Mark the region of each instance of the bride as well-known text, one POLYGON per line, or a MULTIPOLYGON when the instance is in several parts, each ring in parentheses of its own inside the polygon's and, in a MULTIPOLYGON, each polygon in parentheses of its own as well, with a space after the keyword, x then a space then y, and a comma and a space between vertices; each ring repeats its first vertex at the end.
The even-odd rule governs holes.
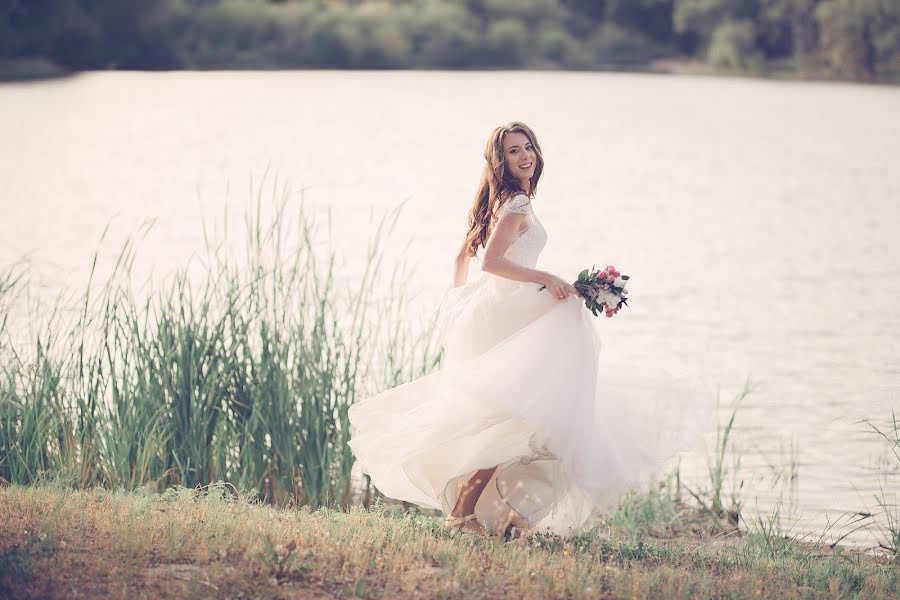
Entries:
POLYGON ((627 490, 657 477, 673 456, 695 444, 700 432, 687 426, 692 416, 686 404, 690 392, 674 379, 641 365, 600 359, 599 321, 585 307, 575 287, 557 275, 535 268, 548 236, 535 211, 535 193, 545 163, 535 134, 525 123, 515 122, 494 129, 487 141, 482 178, 469 217, 469 228, 455 263, 453 284, 439 307, 444 355, 440 370, 355 403, 349 408, 352 450, 363 471, 384 495, 443 511, 446 527, 503 536, 541 532, 569 535, 583 526, 591 515, 613 509, 627 490), (482 276, 467 284, 469 263, 483 247, 482 276))

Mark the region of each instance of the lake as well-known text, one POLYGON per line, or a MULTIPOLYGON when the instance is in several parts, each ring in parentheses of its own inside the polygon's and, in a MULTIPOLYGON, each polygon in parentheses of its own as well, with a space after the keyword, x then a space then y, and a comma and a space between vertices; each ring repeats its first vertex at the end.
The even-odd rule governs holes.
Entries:
MULTIPOLYGON (((493 126, 520 119, 536 130, 546 163, 534 207, 550 235, 539 267, 570 277, 591 264, 613 264, 632 276, 630 308, 604 321, 604 352, 625 354, 664 368, 689 371, 719 389, 725 406, 749 376, 760 385, 739 408, 735 432, 746 515, 770 513, 781 498, 784 530, 831 540, 849 531, 847 512, 877 510, 874 493, 898 502, 898 462, 861 419, 885 422, 900 405, 900 88, 848 84, 660 75, 571 72, 238 71, 230 72, 94 72, 52 81, 0 85, 0 205, 4 214, 0 265, 28 256, 32 282, 47 299, 63 288, 82 289, 99 244, 102 268, 146 219, 157 220, 139 245, 139 272, 166 274, 203 250, 202 220, 220 218, 226 209, 236 222, 251 202, 251 189, 267 174, 329 219, 348 274, 358 272, 375 217, 405 201, 386 250, 392 261, 406 256, 417 266, 408 283, 416 311, 427 312, 450 283, 451 269, 480 173, 484 144, 493 126)), ((878 541, 870 527, 850 534, 843 542, 870 548, 878 541)), ((706 457, 696 456, 685 464, 686 477, 702 478, 706 457)))

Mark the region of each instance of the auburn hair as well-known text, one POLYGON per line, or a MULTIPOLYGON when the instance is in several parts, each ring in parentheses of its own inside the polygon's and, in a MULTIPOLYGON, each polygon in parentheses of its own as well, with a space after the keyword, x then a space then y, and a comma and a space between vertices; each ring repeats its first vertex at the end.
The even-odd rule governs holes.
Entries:
POLYGON ((533 197, 542 172, 544 162, 538 141, 532 129, 522 122, 515 121, 495 128, 489 136, 484 152, 485 161, 480 181, 474 202, 468 214, 468 230, 464 245, 466 256, 475 257, 479 248, 486 245, 491 226, 495 220, 499 207, 521 192, 533 197), (527 137, 534 148, 536 156, 534 173, 530 180, 530 190, 526 192, 515 177, 508 171, 503 150, 504 139, 510 132, 519 132, 527 137))

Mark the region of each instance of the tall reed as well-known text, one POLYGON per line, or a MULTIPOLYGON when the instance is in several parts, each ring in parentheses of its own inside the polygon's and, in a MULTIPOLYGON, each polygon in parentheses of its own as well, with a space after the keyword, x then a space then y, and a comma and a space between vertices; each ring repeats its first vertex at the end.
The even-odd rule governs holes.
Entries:
POLYGON ((900 498, 898 482, 898 474, 900 474, 900 418, 892 407, 890 418, 881 423, 873 423, 874 419, 864 419, 859 423, 866 423, 871 430, 870 433, 875 435, 886 443, 886 448, 890 453, 886 467, 881 472, 882 478, 879 482, 879 492, 873 496, 879 509, 874 513, 868 513, 868 517, 873 521, 879 537, 878 547, 893 554, 896 563, 900 565, 900 498), (889 489, 885 490, 884 482, 888 484, 889 489))
POLYGON ((361 395, 407 380, 433 368, 440 362, 431 327, 412 333, 407 326, 407 295, 392 286, 384 293, 384 280, 403 280, 405 266, 386 273, 381 246, 395 225, 400 208, 390 211, 374 224, 362 276, 348 277, 336 268, 337 253, 303 200, 294 203, 286 188, 262 179, 244 219, 246 246, 236 256, 227 239, 208 239, 204 258, 180 267, 171 277, 142 294, 135 291, 133 277, 136 243, 129 238, 107 280, 95 286, 95 268, 73 318, 66 320, 51 312, 40 332, 23 345, 14 334, 13 302, 23 283, 21 270, 10 269, 0 277, 0 477, 2 481, 27 484, 44 477, 60 478, 77 488, 96 484, 125 488, 205 485, 222 480, 277 504, 348 505, 354 495, 347 409, 361 395), (266 189, 272 190, 271 202, 262 200, 266 189))
MULTIPOLYGON (((740 520, 742 506, 738 490, 743 487, 743 480, 739 484, 732 482, 734 486, 731 492, 731 502, 727 511, 723 502, 722 493, 728 471, 725 464, 726 454, 730 447, 729 443, 738 409, 741 403, 755 388, 755 384, 748 380, 732 402, 731 409, 731 414, 725 426, 717 428, 716 437, 716 444, 711 457, 708 457, 707 466, 710 486, 708 492, 695 491, 685 485, 681 484, 698 503, 701 508, 707 513, 725 521, 733 526, 737 526, 740 520)), ((733 476, 740 470, 740 456, 735 454, 731 472, 733 476)))

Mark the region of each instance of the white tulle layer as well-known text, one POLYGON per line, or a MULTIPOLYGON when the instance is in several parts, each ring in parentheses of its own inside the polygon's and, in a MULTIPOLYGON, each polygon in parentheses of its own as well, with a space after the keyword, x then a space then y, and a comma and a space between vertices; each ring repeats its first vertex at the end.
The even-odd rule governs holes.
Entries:
POLYGON ((350 406, 351 447, 362 469, 385 496, 451 512, 460 486, 478 470, 499 466, 475 506, 476 517, 490 533, 500 533, 513 518, 532 529, 567 535, 582 527, 593 513, 611 511, 627 490, 651 482, 672 465, 677 453, 701 446, 703 436, 715 423, 714 415, 704 413, 714 407, 708 393, 693 382, 644 365, 600 355, 599 322, 575 296, 561 302, 531 283, 522 284, 486 275, 474 283, 449 291, 442 306, 445 356, 440 370, 350 406))

